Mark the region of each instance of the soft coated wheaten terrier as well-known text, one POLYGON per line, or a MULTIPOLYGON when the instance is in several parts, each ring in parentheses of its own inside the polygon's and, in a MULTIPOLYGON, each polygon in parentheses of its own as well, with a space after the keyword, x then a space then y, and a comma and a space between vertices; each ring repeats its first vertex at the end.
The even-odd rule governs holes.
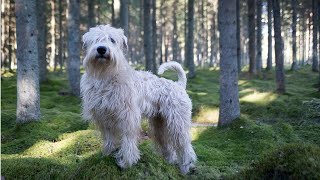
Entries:
POLYGON ((177 82, 158 77, 149 72, 134 70, 128 63, 123 52, 127 47, 127 39, 122 29, 118 29, 114 28, 109 25, 100 25, 93 28, 83 35, 84 48, 86 49, 86 55, 83 62, 86 71, 81 79, 81 88, 83 115, 84 119, 93 121, 101 132, 103 140, 103 152, 107 155, 118 149, 115 156, 119 166, 123 168, 129 167, 137 162, 140 157, 138 146, 138 140, 140 132, 141 117, 147 117, 149 120, 151 134, 155 142, 156 146, 167 161, 171 163, 178 163, 182 173, 186 174, 193 167, 196 160, 196 155, 192 146, 189 132, 191 125, 191 110, 192 106, 191 101, 185 90, 187 81, 185 73, 180 64, 173 62, 162 64, 159 68, 159 75, 169 69, 177 72, 178 76, 177 82))

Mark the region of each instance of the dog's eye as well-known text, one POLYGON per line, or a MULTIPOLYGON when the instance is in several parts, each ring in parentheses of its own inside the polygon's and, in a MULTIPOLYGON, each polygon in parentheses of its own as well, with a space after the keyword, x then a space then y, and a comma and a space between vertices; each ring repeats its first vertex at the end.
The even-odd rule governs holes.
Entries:
POLYGON ((115 40, 112 38, 110 38, 111 42, 114 43, 115 43, 115 40))

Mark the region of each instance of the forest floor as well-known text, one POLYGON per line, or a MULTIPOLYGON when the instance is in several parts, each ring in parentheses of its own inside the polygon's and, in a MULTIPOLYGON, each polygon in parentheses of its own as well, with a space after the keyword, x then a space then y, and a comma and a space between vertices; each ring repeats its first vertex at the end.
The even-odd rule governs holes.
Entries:
MULTIPOLYGON (((193 126, 191 130, 194 148, 198 157, 197 168, 193 173, 183 176, 176 167, 165 162, 154 150, 151 140, 143 137, 140 142, 141 158, 135 166, 125 170, 118 169, 113 157, 103 157, 101 150, 101 138, 93 125, 82 120, 80 114, 80 98, 68 96, 66 74, 49 73, 49 81, 41 85, 41 109, 42 117, 41 121, 19 125, 15 123, 16 97, 16 78, 14 74, 7 73, 2 75, 1 88, 1 176, 7 179, 109 179, 233 179, 268 179, 273 178, 320 179, 320 116, 319 103, 320 95, 315 86, 319 77, 319 73, 312 73, 309 65, 295 72, 287 71, 286 76, 287 94, 279 95, 274 92, 275 82, 273 73, 264 73, 252 79, 245 73, 240 76, 239 87, 241 110, 241 117, 227 128, 218 128, 211 125, 217 123, 218 118, 219 94, 219 71, 212 69, 198 69, 197 77, 188 81, 187 90, 193 102, 193 121, 200 126, 193 126), (202 127, 201 123, 210 125, 202 127)), ((142 129, 147 133, 147 123, 143 122, 142 129)), ((168 73, 166 77, 173 77, 173 73, 168 73)))

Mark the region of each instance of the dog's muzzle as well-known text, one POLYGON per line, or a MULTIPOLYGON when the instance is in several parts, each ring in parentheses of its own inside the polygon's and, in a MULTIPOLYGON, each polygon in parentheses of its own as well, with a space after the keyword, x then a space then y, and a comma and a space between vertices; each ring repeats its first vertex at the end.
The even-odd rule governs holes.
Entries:
POLYGON ((103 46, 99 46, 98 48, 97 46, 97 50, 96 59, 100 59, 98 60, 103 59, 110 60, 110 51, 107 47, 103 46))

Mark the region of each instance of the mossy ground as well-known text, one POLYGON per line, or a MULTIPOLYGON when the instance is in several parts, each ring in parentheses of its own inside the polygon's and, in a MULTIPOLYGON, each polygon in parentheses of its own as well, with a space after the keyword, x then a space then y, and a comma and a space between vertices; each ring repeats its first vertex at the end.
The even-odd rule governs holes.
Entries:
MULTIPOLYGON (((8 179, 120 179, 232 179, 290 178, 303 179, 320 179, 320 117, 318 111, 311 106, 306 106, 302 103, 316 98, 320 99, 320 94, 314 86, 318 78, 318 74, 310 72, 311 67, 307 66, 295 72, 286 71, 287 94, 279 95, 273 92, 275 88, 274 73, 265 73, 250 79, 245 73, 240 76, 239 85, 241 112, 241 117, 230 126, 226 128, 206 127, 194 127, 191 131, 195 150, 198 157, 197 169, 193 173, 183 177, 176 167, 165 162, 160 156, 155 153, 150 140, 142 140, 139 146, 141 153, 141 159, 138 164, 126 170, 122 170, 117 167, 113 157, 103 157, 101 151, 101 140, 99 134, 92 125, 81 120, 80 111, 80 99, 66 94, 68 85, 64 74, 50 73, 48 82, 41 85, 41 106, 42 120, 17 126, 15 120, 16 98, 16 80, 14 74, 6 74, 1 77, 1 175, 8 179)), ((196 78, 189 80, 187 90, 193 102, 193 121, 203 123, 214 123, 218 121, 219 93, 219 71, 212 69, 199 70, 196 78)), ((173 77, 173 73, 167 73, 166 77, 173 77)))

